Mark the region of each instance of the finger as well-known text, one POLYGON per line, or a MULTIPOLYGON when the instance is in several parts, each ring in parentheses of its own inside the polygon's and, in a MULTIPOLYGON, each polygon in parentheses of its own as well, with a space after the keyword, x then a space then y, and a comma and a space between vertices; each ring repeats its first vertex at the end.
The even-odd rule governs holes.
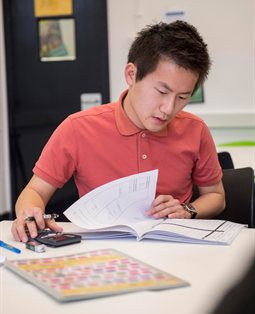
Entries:
POLYGON ((37 225, 35 221, 26 221, 26 225, 28 233, 31 237, 31 238, 35 238, 38 234, 38 233, 37 229, 38 231, 37 225))
POLYGON ((147 215, 150 216, 154 216, 152 217, 157 218, 159 217, 158 214, 163 211, 166 207, 166 205, 165 207, 162 203, 161 205, 159 205, 156 207, 152 208, 147 211, 147 215))
POLYGON ((30 237, 34 238, 36 237, 38 233, 37 234, 38 224, 43 229, 45 225, 44 226, 44 221, 42 217, 42 210, 39 208, 28 208, 23 211, 22 214, 19 215, 16 220, 16 231, 15 235, 19 237, 22 242, 27 242, 28 238, 30 237))
POLYGON ((180 206, 180 202, 176 199, 171 198, 169 201, 162 203, 161 203, 148 211, 148 215, 150 215, 154 217, 155 218, 160 218, 164 217, 173 212, 178 210, 180 206))
POLYGON ((59 225, 58 225, 54 219, 49 219, 51 220, 47 220, 46 223, 47 227, 48 227, 52 230, 56 232, 62 232, 63 230, 63 228, 59 225))
POLYGON ((165 206, 159 209, 153 216, 153 217, 158 218, 166 217, 177 218, 185 218, 185 215, 183 207, 180 204, 179 200, 175 199, 174 199, 167 203, 164 203, 165 206))
POLYGON ((155 202, 152 207, 146 212, 148 216, 152 216, 159 212, 160 211, 164 210, 167 206, 167 203, 159 202, 161 203, 157 203, 157 206, 155 202))
POLYGON ((22 218, 17 218, 16 221, 16 225, 14 225, 15 231, 12 232, 15 233, 17 237, 18 240, 19 238, 19 241, 26 242, 28 241, 28 237, 25 227, 26 224, 24 219, 22 218))
POLYGON ((152 206, 150 207, 155 207, 161 204, 162 203, 164 203, 170 201, 174 199, 171 195, 160 195, 156 197, 152 203, 152 206))
POLYGON ((36 223, 37 229, 42 230, 45 228, 45 221, 43 217, 43 213, 42 209, 41 209, 37 207, 33 208, 33 216, 34 218, 36 223))
POLYGON ((156 219, 165 217, 171 212, 171 208, 166 206, 165 204, 161 204, 160 206, 157 206, 157 208, 152 210, 150 216, 151 216, 156 219))
POLYGON ((159 205, 155 206, 147 211, 147 214, 151 216, 152 216, 160 212, 166 208, 167 208, 167 203, 160 203, 159 205))
POLYGON ((185 217, 180 216, 180 213, 178 212, 174 212, 169 214, 168 215, 167 217, 172 219, 179 218, 177 219, 183 218, 185 217))
POLYGON ((35 238, 38 234, 38 229, 43 230, 45 227, 45 223, 42 215, 43 213, 41 209, 36 207, 35 208, 27 210, 26 210, 24 214, 28 216, 23 217, 25 218, 24 219, 26 226, 28 234, 33 238, 35 238))
POLYGON ((191 217, 189 213, 185 210, 184 210, 181 205, 181 208, 176 211, 169 214, 168 213, 168 218, 189 218, 191 217))
POLYGON ((167 207, 166 208, 160 211, 159 211, 152 215, 153 217, 157 219, 162 218, 168 217, 168 215, 175 212, 174 208, 170 207, 171 208, 167 207))

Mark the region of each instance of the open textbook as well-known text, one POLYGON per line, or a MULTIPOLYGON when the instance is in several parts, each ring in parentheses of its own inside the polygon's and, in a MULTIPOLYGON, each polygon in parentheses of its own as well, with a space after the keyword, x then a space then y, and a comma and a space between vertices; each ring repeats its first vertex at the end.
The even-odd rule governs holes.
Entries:
POLYGON ((100 239, 126 237, 134 237, 138 240, 145 239, 151 239, 175 242, 214 244, 230 244, 244 226, 233 222, 220 220, 190 219, 155 219, 147 216, 146 212, 150 207, 155 195, 158 171, 152 170, 116 180, 101 186, 82 197, 68 208, 64 213, 69 220, 76 226, 70 232, 79 233, 83 239, 100 239))

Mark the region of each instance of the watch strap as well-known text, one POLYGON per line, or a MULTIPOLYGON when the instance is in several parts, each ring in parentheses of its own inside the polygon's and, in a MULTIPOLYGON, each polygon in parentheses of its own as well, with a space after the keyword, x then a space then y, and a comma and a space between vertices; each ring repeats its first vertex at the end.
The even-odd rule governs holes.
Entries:
POLYGON ((191 214, 191 219, 194 219, 196 217, 197 213, 197 211, 193 205, 189 203, 182 203, 181 205, 184 209, 185 210, 191 214))

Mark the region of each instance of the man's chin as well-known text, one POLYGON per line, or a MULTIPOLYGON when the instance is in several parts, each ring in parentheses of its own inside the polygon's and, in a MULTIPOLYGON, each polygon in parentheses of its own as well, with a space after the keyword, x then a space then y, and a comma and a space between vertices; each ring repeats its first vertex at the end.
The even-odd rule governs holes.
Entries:
POLYGON ((163 130, 167 127, 167 123, 165 123, 165 124, 161 126, 157 125, 157 126, 154 125, 146 126, 146 129, 150 132, 155 133, 159 132, 163 130))

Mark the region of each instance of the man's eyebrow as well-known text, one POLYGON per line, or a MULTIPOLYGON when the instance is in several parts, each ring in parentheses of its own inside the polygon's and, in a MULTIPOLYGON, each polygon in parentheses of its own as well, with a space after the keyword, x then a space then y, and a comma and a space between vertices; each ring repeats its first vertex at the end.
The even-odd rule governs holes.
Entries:
MULTIPOLYGON (((169 85, 162 81, 158 81, 158 82, 163 88, 167 89, 167 90, 172 92, 173 91, 169 85)), ((179 94, 185 94, 189 95, 192 94, 192 91, 188 91, 186 92, 182 92, 179 94)))

